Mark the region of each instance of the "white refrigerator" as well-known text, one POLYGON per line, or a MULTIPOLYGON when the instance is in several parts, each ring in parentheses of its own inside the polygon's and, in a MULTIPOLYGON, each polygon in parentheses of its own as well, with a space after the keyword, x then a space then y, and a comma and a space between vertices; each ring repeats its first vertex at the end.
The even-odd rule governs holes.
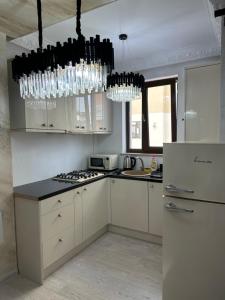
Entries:
POLYGON ((172 144, 164 144, 164 170, 163 183, 164 187, 163 230, 163 300, 225 300, 225 144, 170 143, 172 144))

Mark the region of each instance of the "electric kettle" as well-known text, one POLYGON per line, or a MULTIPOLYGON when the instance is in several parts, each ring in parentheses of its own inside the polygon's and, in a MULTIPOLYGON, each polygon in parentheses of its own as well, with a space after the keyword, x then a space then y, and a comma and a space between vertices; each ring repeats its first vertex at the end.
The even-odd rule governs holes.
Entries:
POLYGON ((136 158, 134 157, 132 157, 128 155, 127 154, 124 158, 123 166, 124 170, 129 170, 134 168, 136 164, 136 158))

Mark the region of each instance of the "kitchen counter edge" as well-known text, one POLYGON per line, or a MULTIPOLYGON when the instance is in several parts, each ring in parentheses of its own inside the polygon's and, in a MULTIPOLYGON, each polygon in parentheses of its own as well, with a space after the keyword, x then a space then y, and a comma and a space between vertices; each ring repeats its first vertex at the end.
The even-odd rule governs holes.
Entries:
POLYGON ((120 174, 110 173, 106 173, 104 176, 92 179, 89 180, 81 183, 65 183, 52 180, 54 179, 49 179, 32 183, 27 184, 15 187, 14 190, 14 197, 17 198, 24 198, 32 200, 41 201, 54 196, 70 191, 103 179, 108 178, 120 179, 142 181, 160 183, 164 182, 162 178, 141 177, 137 177, 133 176, 133 177, 120 174), (49 192, 41 193, 37 192, 37 190, 40 191, 42 183, 44 185, 49 185, 54 184, 59 186, 54 190, 49 188, 49 192))

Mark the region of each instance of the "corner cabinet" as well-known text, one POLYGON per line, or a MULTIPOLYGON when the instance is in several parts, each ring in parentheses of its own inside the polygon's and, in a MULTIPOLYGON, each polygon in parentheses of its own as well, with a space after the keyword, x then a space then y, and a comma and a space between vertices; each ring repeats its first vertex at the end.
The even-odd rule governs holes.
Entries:
POLYGON ((47 132, 91 134, 108 134, 112 132, 112 101, 106 98, 106 93, 99 93, 88 95, 83 95, 48 99, 44 100, 37 100, 33 99, 24 101, 20 96, 19 86, 11 77, 11 71, 9 67, 9 96, 11 129, 16 130, 24 130, 30 132, 47 132))

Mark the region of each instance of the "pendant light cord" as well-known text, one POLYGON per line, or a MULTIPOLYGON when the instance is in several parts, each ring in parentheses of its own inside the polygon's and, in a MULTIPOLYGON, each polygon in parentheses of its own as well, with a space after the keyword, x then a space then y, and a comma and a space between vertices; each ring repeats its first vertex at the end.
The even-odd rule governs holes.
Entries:
POLYGON ((39 41, 39 47, 42 51, 43 45, 43 36, 42 21, 42 9, 41 0, 37 0, 37 7, 38 21, 38 25, 39 41))
POLYGON ((77 5, 76 20, 76 32, 78 36, 78 39, 82 39, 80 38, 84 39, 84 37, 81 33, 81 0, 77 0, 77 5))

